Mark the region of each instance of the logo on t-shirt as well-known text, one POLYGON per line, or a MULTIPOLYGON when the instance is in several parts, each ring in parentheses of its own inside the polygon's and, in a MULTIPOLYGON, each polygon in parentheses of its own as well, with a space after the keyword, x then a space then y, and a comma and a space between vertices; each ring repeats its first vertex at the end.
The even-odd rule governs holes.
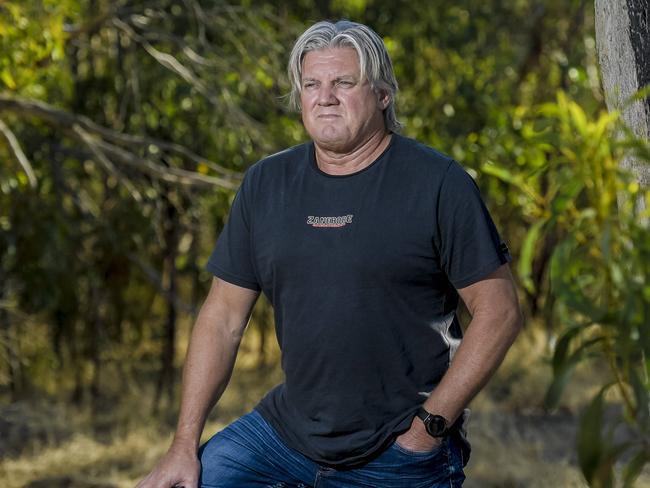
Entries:
POLYGON ((313 227, 321 228, 326 227, 330 228, 337 227, 343 227, 348 224, 352 224, 353 215, 350 214, 343 216, 321 217, 317 216, 308 216, 306 223, 313 227))

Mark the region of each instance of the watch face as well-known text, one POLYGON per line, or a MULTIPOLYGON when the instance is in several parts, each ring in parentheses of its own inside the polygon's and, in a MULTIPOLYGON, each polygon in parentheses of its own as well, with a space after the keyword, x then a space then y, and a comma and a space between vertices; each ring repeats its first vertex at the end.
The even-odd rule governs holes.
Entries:
POLYGON ((444 417, 437 415, 431 415, 428 420, 426 424, 426 429, 429 434, 430 435, 435 437, 443 435, 446 429, 447 423, 444 417))

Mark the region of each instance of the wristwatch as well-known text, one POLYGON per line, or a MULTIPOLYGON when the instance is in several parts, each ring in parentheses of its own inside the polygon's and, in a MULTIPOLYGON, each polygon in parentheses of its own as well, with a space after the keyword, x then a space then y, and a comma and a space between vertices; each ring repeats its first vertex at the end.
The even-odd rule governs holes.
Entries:
POLYGON ((448 421, 442 416, 433 414, 421 407, 416 414, 423 422, 427 432, 430 436, 438 438, 446 436, 448 433, 448 421))

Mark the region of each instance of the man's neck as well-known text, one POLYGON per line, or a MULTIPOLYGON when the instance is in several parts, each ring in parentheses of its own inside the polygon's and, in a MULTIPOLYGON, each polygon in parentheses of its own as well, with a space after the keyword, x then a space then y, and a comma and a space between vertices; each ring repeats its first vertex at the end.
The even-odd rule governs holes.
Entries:
POLYGON ((390 133, 383 130, 376 133, 361 145, 351 152, 347 153, 341 153, 323 148, 316 143, 315 148, 316 161, 319 169, 325 173, 332 175, 348 175, 360 171, 374 162, 384 151, 389 144, 392 136, 390 133))

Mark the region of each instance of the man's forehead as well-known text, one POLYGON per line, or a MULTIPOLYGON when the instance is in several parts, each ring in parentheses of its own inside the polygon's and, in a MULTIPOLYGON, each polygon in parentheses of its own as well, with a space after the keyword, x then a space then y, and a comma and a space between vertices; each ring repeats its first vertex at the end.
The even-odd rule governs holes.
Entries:
POLYGON ((303 57, 302 64, 302 75, 308 77, 310 72, 315 71, 341 70, 349 72, 345 74, 354 74, 358 76, 360 68, 359 58, 355 49, 347 47, 339 47, 335 48, 327 48, 310 51, 303 57))

